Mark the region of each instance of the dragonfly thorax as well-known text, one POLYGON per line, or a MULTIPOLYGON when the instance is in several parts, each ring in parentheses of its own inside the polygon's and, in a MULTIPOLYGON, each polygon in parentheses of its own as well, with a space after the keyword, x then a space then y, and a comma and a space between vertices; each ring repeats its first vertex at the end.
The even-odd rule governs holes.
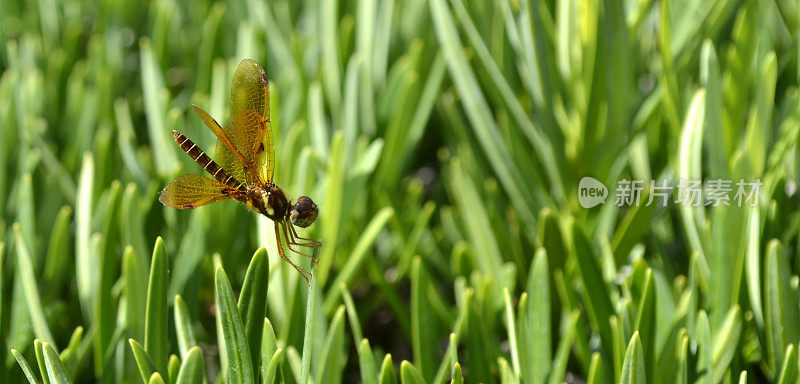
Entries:
POLYGON ((266 216, 274 221, 279 221, 284 219, 291 208, 291 206, 286 196, 278 186, 274 185, 266 188, 259 186, 253 186, 247 189, 245 202, 250 208, 266 216))

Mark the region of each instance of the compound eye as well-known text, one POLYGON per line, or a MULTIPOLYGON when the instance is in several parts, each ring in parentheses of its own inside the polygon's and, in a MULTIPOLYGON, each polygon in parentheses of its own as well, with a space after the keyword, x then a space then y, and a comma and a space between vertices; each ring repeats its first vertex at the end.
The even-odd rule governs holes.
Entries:
POLYGON ((318 208, 308 196, 301 196, 291 209, 290 214, 290 219, 293 225, 304 228, 308 227, 314 222, 318 215, 318 208))

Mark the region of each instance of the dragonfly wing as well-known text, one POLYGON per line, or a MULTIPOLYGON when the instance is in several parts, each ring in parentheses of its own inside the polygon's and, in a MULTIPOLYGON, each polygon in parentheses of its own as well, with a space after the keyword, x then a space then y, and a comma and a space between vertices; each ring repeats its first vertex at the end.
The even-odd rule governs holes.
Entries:
POLYGON ((270 117, 269 100, 269 82, 265 71, 256 61, 247 59, 240 63, 234 76, 231 94, 231 125, 225 126, 237 147, 254 166, 262 182, 272 183, 275 165, 275 150, 270 117))
POLYGON ((213 179, 197 174, 185 174, 175 179, 162 190, 158 199, 162 204, 181 209, 190 209, 216 202, 226 200, 232 198, 231 194, 234 190, 220 183, 213 179))
POLYGON ((201 118, 205 124, 215 135, 218 139, 216 144, 215 157, 217 163, 238 181, 250 184, 253 178, 251 173, 244 170, 248 168, 258 169, 251 165, 247 158, 239 148, 237 141, 238 136, 233 133, 237 131, 229 128, 230 122, 226 124, 226 128, 223 129, 216 120, 200 107, 192 105, 196 112, 201 118))

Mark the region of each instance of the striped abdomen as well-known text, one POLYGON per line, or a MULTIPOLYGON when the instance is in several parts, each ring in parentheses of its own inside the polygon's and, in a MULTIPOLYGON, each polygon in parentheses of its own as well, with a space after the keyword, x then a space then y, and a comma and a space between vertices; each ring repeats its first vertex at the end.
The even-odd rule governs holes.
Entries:
POLYGON ((207 155, 191 140, 182 134, 174 130, 172 132, 175 140, 181 149, 185 151, 191 158, 201 166, 219 182, 233 189, 237 189, 241 191, 245 191, 245 188, 242 184, 223 169, 207 155))

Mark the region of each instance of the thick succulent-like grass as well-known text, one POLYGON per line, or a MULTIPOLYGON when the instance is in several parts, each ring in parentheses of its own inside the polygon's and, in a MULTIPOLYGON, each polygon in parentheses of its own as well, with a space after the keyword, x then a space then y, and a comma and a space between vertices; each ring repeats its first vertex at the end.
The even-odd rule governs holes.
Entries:
POLYGON ((798 177, 800 7, 788 0, 699 2, 688 0, 576 1, 354 0, 205 2, 41 1, 0 0, 0 336, 8 347, 0 367, 0 382, 291 383, 495 383, 693 383, 800 382, 800 329, 798 177), (162 207, 156 193, 176 174, 201 171, 171 141, 170 129, 180 130, 211 154, 214 139, 188 107, 194 102, 225 121, 230 79, 242 58, 258 59, 270 75, 273 126, 277 145, 277 181, 293 198, 305 193, 321 204, 320 218, 304 235, 323 240, 311 286, 279 259, 271 223, 228 201, 186 212, 162 207), (577 184, 586 175, 614 189, 618 180, 762 180, 756 206, 617 206, 613 193, 603 205, 586 210, 578 204, 577 184))

